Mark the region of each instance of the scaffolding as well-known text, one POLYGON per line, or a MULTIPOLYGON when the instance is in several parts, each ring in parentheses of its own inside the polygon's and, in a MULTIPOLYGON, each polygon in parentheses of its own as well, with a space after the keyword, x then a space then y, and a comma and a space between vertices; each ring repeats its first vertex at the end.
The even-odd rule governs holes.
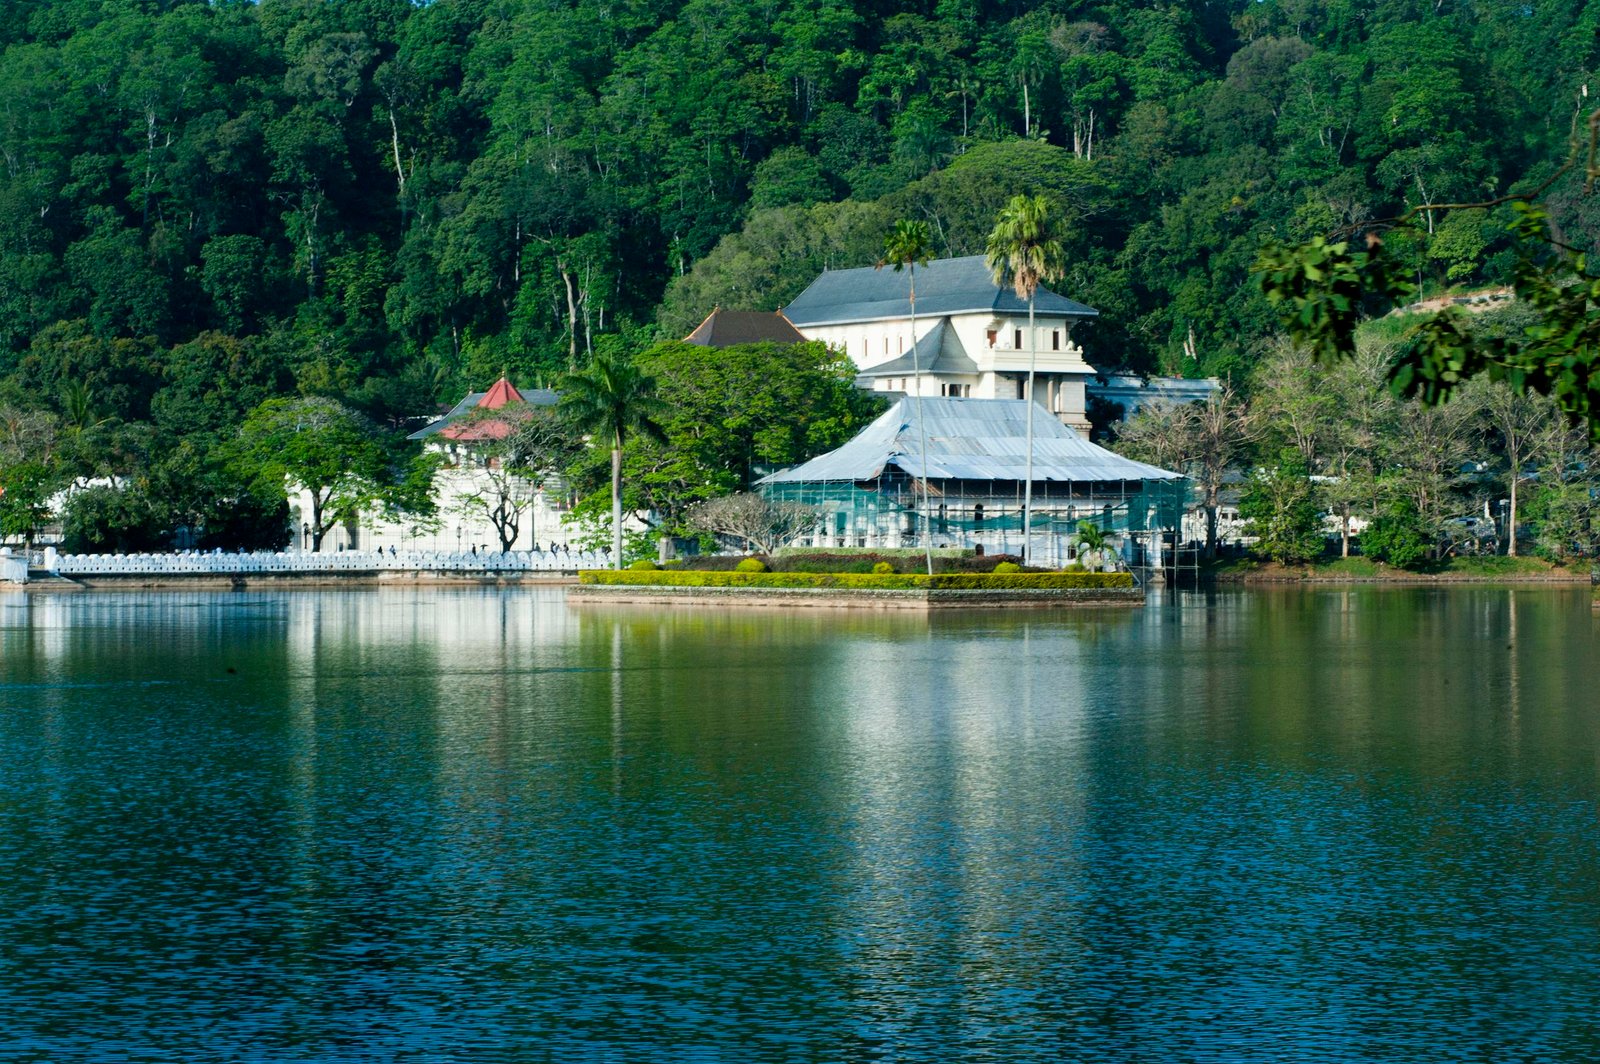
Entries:
MULTIPOLYGON (((929 480, 924 508, 921 482, 894 468, 869 481, 793 481, 763 485, 767 497, 803 505, 818 512, 816 524, 797 541, 810 547, 919 548, 929 543, 936 548, 980 549, 987 554, 1021 554, 1023 546, 1023 485, 1017 481, 929 480)), ((1188 497, 1188 480, 1042 483, 1035 483, 1027 555, 1039 564, 1061 566, 1076 560, 1076 539, 1084 522, 1103 532, 1127 566, 1161 565, 1154 561, 1179 528, 1188 497)))

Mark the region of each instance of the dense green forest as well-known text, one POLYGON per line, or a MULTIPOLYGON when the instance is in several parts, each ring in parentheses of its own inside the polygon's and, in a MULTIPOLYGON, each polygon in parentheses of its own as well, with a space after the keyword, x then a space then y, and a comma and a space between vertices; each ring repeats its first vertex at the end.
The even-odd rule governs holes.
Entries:
MULTIPOLYGON (((1564 156, 1578 95, 1600 62, 1600 3, 1577 0, 1242 0, 1053 2, 726 0, 6 0, 0 7, 0 397, 14 451, 50 416, 80 473, 138 473, 203 511, 236 513, 210 453, 262 400, 278 395, 329 396, 395 427, 507 369, 522 382, 549 380, 602 344, 681 336, 714 304, 768 309, 789 300, 820 268, 872 262, 895 218, 929 220, 940 254, 976 253, 1007 195, 1046 191, 1067 217, 1071 268, 1061 289, 1103 311, 1083 343, 1097 366, 1246 377, 1275 321, 1248 274, 1264 239, 1299 239, 1430 202, 1483 200, 1552 172, 1564 156)), ((1440 210, 1390 243, 1424 285, 1500 283, 1512 264, 1498 211, 1440 210)), ((1590 247, 1600 226, 1575 174, 1546 196, 1562 240, 1590 247)))

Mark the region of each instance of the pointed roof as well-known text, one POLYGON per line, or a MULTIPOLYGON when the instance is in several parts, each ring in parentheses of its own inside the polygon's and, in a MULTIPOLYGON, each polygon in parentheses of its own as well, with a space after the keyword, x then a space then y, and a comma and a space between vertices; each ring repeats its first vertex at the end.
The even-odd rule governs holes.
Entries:
MULTIPOLYGON (((1020 482, 1026 477, 1028 400, 1014 400, 924 397, 920 402, 927 438, 927 458, 922 455, 916 400, 904 397, 844 446, 798 466, 766 477, 759 484, 873 480, 892 467, 914 478, 981 480, 1020 482)), ((1128 459, 1094 444, 1041 408, 1033 419, 1033 475, 1035 481, 1090 482, 1182 479, 1180 474, 1128 459)))
MULTIPOLYGON (((908 277, 890 269, 862 268, 824 272, 781 313, 798 328, 909 318, 908 277)), ((1009 287, 995 285, 983 255, 934 260, 917 269, 917 315, 937 316, 988 311, 1000 317, 1027 313, 1027 304, 1009 287)), ((1097 318, 1099 311, 1040 287, 1035 296, 1035 312, 1049 317, 1097 318)))
POLYGON ((919 374, 975 374, 981 371, 967 352, 956 330, 949 328, 948 319, 942 319, 913 345, 913 349, 889 361, 858 371, 858 378, 872 378, 896 376, 915 376, 919 374))
POLYGON ((718 305, 683 342, 715 348, 722 348, 736 345, 767 342, 785 344, 802 343, 807 341, 781 313, 724 310, 718 305))
POLYGON ((554 406, 558 400, 557 392, 547 389, 536 389, 524 395, 503 375, 487 391, 469 393, 442 417, 408 436, 408 440, 421 440, 436 435, 455 440, 498 439, 510 434, 510 426, 486 418, 467 426, 458 426, 454 423, 469 416, 476 410, 498 410, 511 403, 526 403, 533 406, 554 406))
POLYGON ((478 402, 477 407, 481 409, 494 410, 500 409, 509 403, 515 402, 519 403, 524 401, 523 396, 509 381, 506 377, 502 376, 478 402))

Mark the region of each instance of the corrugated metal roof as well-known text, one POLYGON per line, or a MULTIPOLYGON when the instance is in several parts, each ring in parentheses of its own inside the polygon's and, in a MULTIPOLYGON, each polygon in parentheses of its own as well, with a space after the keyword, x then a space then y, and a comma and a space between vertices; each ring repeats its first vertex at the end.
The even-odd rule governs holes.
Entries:
MULTIPOLYGON (((873 480, 887 468, 897 468, 915 478, 1021 481, 1026 477, 1026 440, 1027 400, 928 398, 920 400, 927 437, 927 457, 923 461, 914 399, 903 398, 844 446, 794 468, 764 478, 760 484, 873 480)), ((1068 482, 1158 480, 1181 479, 1179 474, 1128 459, 1092 443, 1041 407, 1034 411, 1033 480, 1068 482)))
MULTIPOLYGON (((909 318, 910 312, 907 275, 888 269, 864 268, 824 272, 781 313, 797 327, 909 318)), ((987 311, 1000 315, 1026 314, 1027 304, 1009 288, 995 285, 982 255, 931 261, 916 271, 918 315, 936 316, 987 311)), ((1036 293, 1035 308, 1038 314, 1087 318, 1097 317, 1099 311, 1040 287, 1036 293)))

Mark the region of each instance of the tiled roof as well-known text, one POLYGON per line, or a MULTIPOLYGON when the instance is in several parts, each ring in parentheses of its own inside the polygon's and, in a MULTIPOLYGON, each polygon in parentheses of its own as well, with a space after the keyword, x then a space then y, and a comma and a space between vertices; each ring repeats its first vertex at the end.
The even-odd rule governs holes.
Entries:
MULTIPOLYGON (((909 317, 908 278, 904 272, 869 267, 824 272, 781 313, 797 327, 902 319, 909 317)), ((982 256, 935 260, 916 270, 918 315, 936 316, 987 311, 1008 316, 1027 313, 1027 304, 1008 286, 1003 288, 995 284, 982 256)), ((1035 298, 1036 314, 1085 318, 1098 317, 1097 310, 1040 287, 1035 298)))
POLYGON ((494 410, 502 408, 509 403, 520 402, 543 407, 554 406, 560 398, 555 391, 548 389, 534 389, 525 394, 519 391, 503 376, 487 392, 471 392, 442 417, 408 436, 408 440, 420 440, 442 434, 445 438, 466 440, 489 438, 503 438, 510 431, 502 423, 487 421, 475 423, 472 427, 452 428, 453 424, 478 409, 494 410), (498 429, 490 426, 500 425, 498 429))
POLYGON ((685 342, 702 346, 720 348, 743 344, 768 342, 788 344, 805 342, 806 338, 780 313, 723 310, 719 306, 694 331, 685 338, 685 342))

